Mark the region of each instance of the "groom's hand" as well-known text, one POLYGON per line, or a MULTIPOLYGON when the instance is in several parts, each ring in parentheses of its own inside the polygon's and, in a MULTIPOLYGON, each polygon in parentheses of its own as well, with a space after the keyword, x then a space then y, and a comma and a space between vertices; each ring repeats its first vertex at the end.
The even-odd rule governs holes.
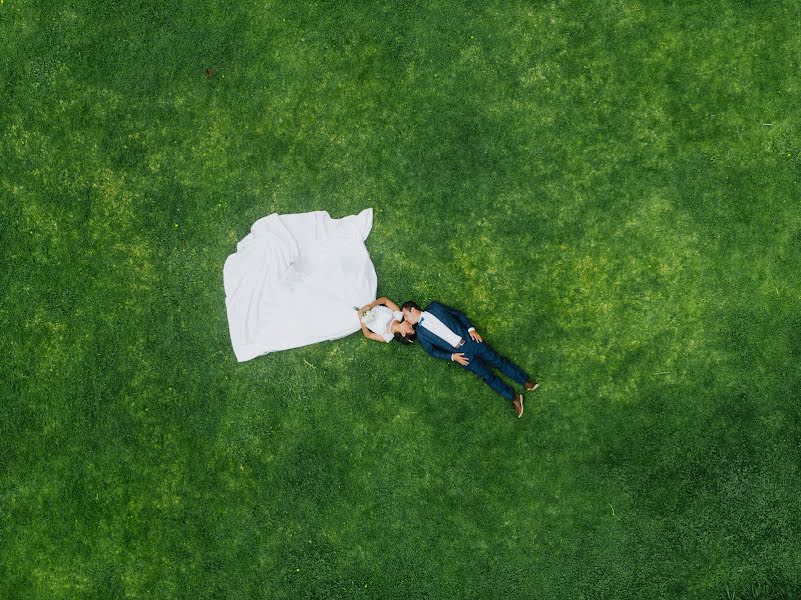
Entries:
POLYGON ((463 366, 467 366, 469 364, 469 360, 464 353, 454 353, 451 357, 452 361, 456 362, 463 366))
POLYGON ((479 335, 475 329, 469 330, 469 334, 473 340, 479 343, 483 343, 483 338, 479 335))

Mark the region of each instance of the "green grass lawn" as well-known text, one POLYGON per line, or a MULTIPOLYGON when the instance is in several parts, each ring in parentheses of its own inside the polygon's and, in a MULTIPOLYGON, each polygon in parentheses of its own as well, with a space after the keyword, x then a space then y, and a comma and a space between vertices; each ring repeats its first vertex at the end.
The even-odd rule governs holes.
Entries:
POLYGON ((613 1, 458 3, 222 1, 0 0, 0 391, 0 598, 457 598, 801 598, 801 201, 801 2, 708 1, 695 3, 613 1), (488 340, 541 381, 522 419, 477 379, 415 347, 375 344, 360 335, 237 363, 230 346, 222 285, 222 264, 255 220, 273 212, 327 210, 336 218, 370 206, 377 212, 368 245, 379 275, 379 293, 397 300, 442 301, 467 311, 488 340))

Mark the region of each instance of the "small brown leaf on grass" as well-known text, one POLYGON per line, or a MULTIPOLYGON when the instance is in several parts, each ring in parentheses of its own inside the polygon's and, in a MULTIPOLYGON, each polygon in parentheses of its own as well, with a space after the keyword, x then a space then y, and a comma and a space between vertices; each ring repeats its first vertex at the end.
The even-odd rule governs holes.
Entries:
POLYGON ((215 75, 216 71, 212 68, 209 67, 204 70, 204 72, 206 79, 210 79, 215 75))

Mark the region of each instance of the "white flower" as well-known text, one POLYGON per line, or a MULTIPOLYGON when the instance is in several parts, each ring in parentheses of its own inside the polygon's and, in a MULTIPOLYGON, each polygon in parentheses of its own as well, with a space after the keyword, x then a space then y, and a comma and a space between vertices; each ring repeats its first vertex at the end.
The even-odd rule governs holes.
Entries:
POLYGON ((375 316, 372 309, 369 309, 360 314, 360 319, 363 324, 368 325, 374 320, 375 316))

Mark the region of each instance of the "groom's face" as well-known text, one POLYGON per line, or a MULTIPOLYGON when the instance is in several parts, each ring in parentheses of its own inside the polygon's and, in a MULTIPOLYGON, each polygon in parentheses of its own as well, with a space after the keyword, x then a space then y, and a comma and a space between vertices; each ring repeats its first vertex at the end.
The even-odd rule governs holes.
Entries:
POLYGON ((410 323, 412 325, 416 325, 420 319, 421 313, 418 309, 410 308, 412 309, 407 309, 403 310, 404 317, 406 322, 410 323))

